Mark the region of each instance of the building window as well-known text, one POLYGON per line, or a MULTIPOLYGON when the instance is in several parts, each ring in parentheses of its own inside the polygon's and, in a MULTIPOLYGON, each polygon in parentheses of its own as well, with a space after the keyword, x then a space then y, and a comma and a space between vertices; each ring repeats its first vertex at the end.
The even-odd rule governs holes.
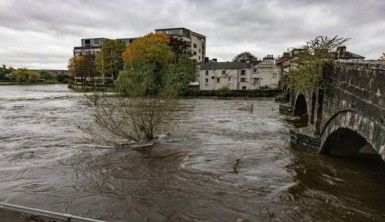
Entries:
POLYGON ((247 89, 246 86, 242 86, 242 90, 246 90, 247 89))
POLYGON ((208 75, 209 73, 209 71, 207 69, 205 72, 205 75, 208 75))
POLYGON ((99 39, 94 39, 94 44, 97 45, 99 44, 99 39))
POLYGON ((254 68, 254 73, 257 73, 257 68, 254 68))
POLYGON ((273 72, 272 77, 273 78, 277 78, 277 73, 273 72))
POLYGON ((205 80, 206 84, 208 81, 207 77, 205 80))
POLYGON ((241 70, 241 75, 245 75, 246 74, 246 70, 241 70))
POLYGON ((193 55, 197 55, 197 54, 194 50, 193 55))
POLYGON ((260 78, 253 78, 252 83, 253 81, 253 85, 259 85, 260 84, 262 79, 260 78))
POLYGON ((217 83, 220 83, 220 78, 217 78, 217 83))
POLYGON ((196 48, 197 48, 197 46, 194 42, 193 47, 196 48))
POLYGON ((201 49, 199 49, 199 53, 201 53, 201 49))
POLYGON ((222 70, 222 74, 226 74, 226 70, 222 70))
POLYGON ((240 81, 242 82, 246 82, 246 78, 241 78, 240 81))
POLYGON ((231 77, 228 77, 228 82, 231 82, 231 77))
POLYGON ((201 58, 201 56, 199 56, 199 61, 201 58))

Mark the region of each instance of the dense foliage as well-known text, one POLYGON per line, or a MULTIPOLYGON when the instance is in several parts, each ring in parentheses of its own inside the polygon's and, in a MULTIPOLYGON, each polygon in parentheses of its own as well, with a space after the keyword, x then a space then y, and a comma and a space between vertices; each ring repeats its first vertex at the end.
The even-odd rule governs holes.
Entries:
POLYGON ((297 67, 291 69, 288 74, 284 76, 284 81, 289 88, 299 92, 303 92, 310 89, 318 87, 320 88, 324 87, 324 74, 331 70, 331 64, 334 62, 335 56, 332 52, 339 46, 343 45, 348 39, 336 36, 332 38, 327 37, 319 36, 302 47, 299 54, 297 54, 295 58, 292 59, 292 63, 297 67))
POLYGON ((88 131, 107 142, 117 144, 136 142, 147 142, 156 139, 158 135, 166 133, 173 125, 173 111, 177 103, 178 94, 188 91, 189 82, 194 80, 196 63, 189 58, 180 42, 173 40, 173 46, 170 45, 170 37, 163 34, 150 34, 137 39, 125 49, 123 54, 124 70, 120 72, 116 83, 116 87, 119 94, 116 98, 98 94, 91 97, 94 108, 94 124, 97 127, 88 126, 88 131))
POLYGON ((239 54, 233 58, 233 62, 238 62, 249 63, 253 63, 258 61, 258 58, 249 52, 243 52, 239 54))
POLYGON ((12 73, 14 70, 14 68, 10 67, 11 68, 7 68, 4 66, 5 67, 0 67, 0 81, 11 81, 11 79, 10 79, 8 74, 12 73))
POLYGON ((104 41, 100 51, 97 55, 96 58, 95 64, 97 69, 101 76, 116 78, 118 74, 123 68, 124 62, 123 64, 122 54, 124 51, 126 47, 125 48, 125 43, 121 40, 110 40, 108 39, 104 41))
POLYGON ((97 74, 94 57, 90 55, 84 55, 80 56, 77 56, 71 57, 68 63, 68 71, 71 79, 74 80, 76 76, 77 77, 80 78, 83 85, 86 83, 86 79, 87 77, 91 79, 91 78, 96 76, 97 74))
POLYGON ((10 79, 19 83, 29 83, 38 82, 40 78, 40 77, 39 73, 34 72, 25 68, 20 68, 13 71, 13 72, 6 75, 6 77, 10 79))
POLYGON ((118 91, 124 95, 133 96, 144 96, 166 94, 180 94, 187 90, 188 84, 195 79, 195 62, 189 59, 185 54, 175 52, 173 48, 169 45, 170 40, 168 36, 163 34, 150 34, 136 40, 127 48, 123 54, 123 56, 125 63, 125 69, 119 75, 117 86, 118 91))
POLYGON ((40 79, 41 81, 46 82, 57 82, 58 80, 56 76, 52 74, 47 71, 40 71, 39 73, 40 79))

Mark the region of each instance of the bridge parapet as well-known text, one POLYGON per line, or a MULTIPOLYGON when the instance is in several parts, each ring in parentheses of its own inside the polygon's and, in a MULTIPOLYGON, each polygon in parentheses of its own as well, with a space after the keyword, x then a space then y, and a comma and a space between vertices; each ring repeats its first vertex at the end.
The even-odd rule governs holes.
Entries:
MULTIPOLYGON (((336 61, 334 71, 330 73, 328 84, 325 91, 325 98, 323 102, 321 128, 321 146, 325 147, 325 143, 329 136, 336 132, 341 132, 338 138, 346 134, 342 129, 348 129, 364 138, 385 160, 385 63, 378 61, 336 61)), ((337 144, 344 144, 340 140, 337 144)), ((345 138, 347 141, 352 138, 345 138)), ((348 144, 350 148, 353 144, 348 144)))
POLYGON ((377 61, 348 62, 342 61, 336 61, 335 69, 330 76, 330 81, 326 90, 323 110, 322 125, 323 127, 331 117, 337 113, 344 110, 353 108, 361 111, 366 115, 370 116, 378 121, 385 122, 385 63, 377 61))

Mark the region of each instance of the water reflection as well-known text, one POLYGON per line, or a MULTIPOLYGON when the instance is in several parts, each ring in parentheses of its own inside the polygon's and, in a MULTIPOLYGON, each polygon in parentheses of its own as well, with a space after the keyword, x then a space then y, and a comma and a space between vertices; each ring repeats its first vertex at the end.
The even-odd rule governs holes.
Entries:
POLYGON ((179 125, 171 134, 154 147, 154 152, 145 156, 122 149, 113 149, 97 143, 77 129, 73 122, 89 118, 89 107, 82 95, 70 91, 63 85, 56 86, 0 87, 0 121, 2 128, 0 135, 0 201, 113 221, 243 221, 345 221, 349 219, 360 221, 380 221, 385 219, 385 208, 384 167, 383 163, 364 162, 323 156, 289 148, 289 124, 278 113, 278 106, 270 99, 236 100, 194 99, 183 100, 178 111, 179 125), (254 108, 253 113, 243 108, 252 104, 254 108), (234 164, 238 159, 236 174, 234 164))

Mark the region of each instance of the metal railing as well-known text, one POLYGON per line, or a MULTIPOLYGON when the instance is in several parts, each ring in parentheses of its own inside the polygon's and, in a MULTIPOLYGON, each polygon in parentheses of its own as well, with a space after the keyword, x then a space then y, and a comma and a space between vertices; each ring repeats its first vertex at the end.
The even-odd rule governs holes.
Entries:
POLYGON ((3 209, 8 210, 13 212, 26 214, 29 216, 35 216, 42 217, 42 219, 50 220, 55 219, 60 221, 71 222, 106 222, 104 221, 76 216, 68 214, 59 213, 46 210, 44 210, 33 208, 21 206, 7 203, 4 203, 0 202, 0 209, 3 209))

